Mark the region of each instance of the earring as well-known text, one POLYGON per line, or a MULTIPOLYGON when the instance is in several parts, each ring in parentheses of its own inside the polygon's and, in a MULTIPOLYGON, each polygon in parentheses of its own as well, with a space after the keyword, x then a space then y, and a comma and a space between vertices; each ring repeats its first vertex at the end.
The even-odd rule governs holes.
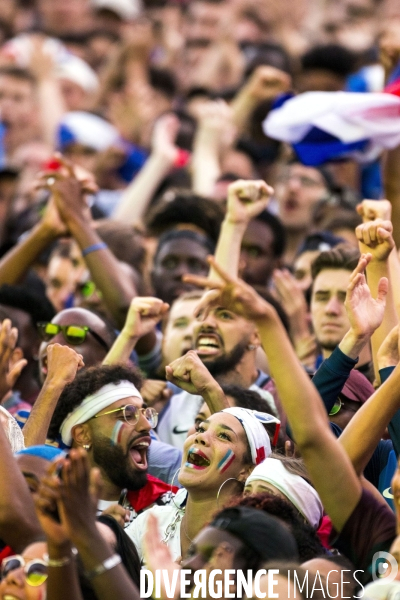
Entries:
POLYGON ((175 478, 181 469, 180 467, 174 474, 171 483, 171 499, 175 507, 180 511, 182 511, 182 506, 177 505, 174 500, 173 485, 175 478))
POLYGON ((248 344, 247 349, 247 350, 252 351, 250 350, 255 350, 260 346, 252 344, 248 344))
POLYGON ((83 444, 82 446, 85 450, 89 450, 91 446, 89 445, 91 444, 83 444))
POLYGON ((244 489, 244 483, 235 478, 231 477, 233 478, 229 478, 222 483, 218 491, 216 501, 217 499, 217 509, 220 510, 219 503, 219 498, 222 488, 228 481, 232 480, 237 481, 244 489))

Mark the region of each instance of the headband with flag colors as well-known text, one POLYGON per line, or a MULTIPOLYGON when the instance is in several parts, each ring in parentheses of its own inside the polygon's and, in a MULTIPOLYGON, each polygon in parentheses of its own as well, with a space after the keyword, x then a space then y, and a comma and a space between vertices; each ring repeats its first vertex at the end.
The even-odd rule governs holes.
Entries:
POLYGON ((95 393, 85 398, 78 407, 71 412, 62 423, 60 430, 62 441, 66 446, 71 446, 72 442, 72 431, 75 426, 86 422, 95 416, 95 415, 115 402, 124 398, 135 397, 142 399, 141 395, 133 383, 124 380, 117 384, 111 383, 104 386, 95 393))
POLYGON ((253 464, 258 465, 271 454, 271 445, 269 437, 264 425, 271 423, 276 423, 276 428, 273 443, 275 445, 279 433, 280 423, 279 419, 266 413, 239 407, 230 407, 220 412, 232 414, 239 420, 243 427, 250 447, 253 464))

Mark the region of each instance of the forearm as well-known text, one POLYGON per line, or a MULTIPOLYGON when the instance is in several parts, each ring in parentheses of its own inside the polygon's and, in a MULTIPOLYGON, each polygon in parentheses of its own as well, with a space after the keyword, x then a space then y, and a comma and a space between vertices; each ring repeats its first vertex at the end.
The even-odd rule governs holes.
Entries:
MULTIPOLYGON (((94 590, 98 600, 130 600, 140 600, 139 592, 135 585, 130 578, 122 564, 120 564, 100 575, 96 576, 91 579, 91 584, 94 590)), ((98 532, 93 530, 84 540, 75 543, 83 563, 86 572, 92 571, 99 565, 112 556, 113 552, 108 544, 98 532)))
MULTIPOLYGON (((351 371, 357 363, 357 360, 349 356, 346 352, 347 347, 346 339, 347 333, 338 348, 336 348, 330 357, 324 361, 314 376, 312 380, 320 395, 324 404, 327 414, 329 414, 349 376, 351 371)), ((348 342, 350 337, 347 337, 348 342)))
POLYGON ((127 223, 137 224, 143 220, 143 216, 154 194, 162 181, 170 171, 173 165, 172 161, 164 156, 156 153, 152 153, 138 174, 130 185, 125 190, 121 200, 113 215, 113 219, 127 223))
POLYGON ((199 131, 195 138, 193 152, 191 161, 192 183, 192 191, 200 195, 207 196, 212 196, 216 183, 221 174, 219 155, 219 148, 220 140, 214 139, 209 139, 206 133, 199 131))
POLYGON ((244 87, 233 100, 231 104, 233 121, 237 129, 238 133, 242 133, 246 129, 251 115, 255 109, 257 105, 257 100, 250 95, 246 89, 246 87, 244 87))
POLYGON ((68 563, 62 566, 49 566, 49 575, 47 581, 46 596, 47 600, 79 600, 83 600, 83 596, 81 592, 75 556, 73 555, 71 545, 68 543, 61 546, 55 545, 48 541, 48 553, 50 561, 61 561, 66 558, 71 559, 68 563))
POLYGON ((217 413, 230 406, 228 401, 221 387, 215 382, 216 385, 211 386, 202 392, 202 396, 207 405, 210 410, 211 414, 217 413))
POLYGON ((400 247, 400 180, 398 175, 400 164, 400 146, 393 150, 389 151, 386 158, 384 174, 385 186, 385 195, 392 205, 393 236, 397 247, 400 247))
MULTIPOLYGON (((247 223, 235 223, 224 218, 221 228, 215 253, 215 258, 218 264, 221 265, 228 274, 233 277, 237 277, 239 269, 239 267, 242 239, 247 226, 247 223)), ((208 276, 214 280, 218 280, 219 276, 215 270, 212 267, 208 276)))
POLYGON ((39 395, 34 404, 23 429, 24 438, 26 447, 37 445, 45 444, 47 438, 47 434, 54 411, 64 386, 51 381, 46 380, 39 395))
POLYGON ((129 360, 131 354, 139 338, 131 335, 123 329, 115 341, 104 360, 102 364, 104 365, 123 364, 127 364, 129 360))
POLYGON ((393 300, 398 319, 400 315, 400 262, 398 253, 397 248, 393 248, 393 249, 389 257, 389 270, 390 276, 389 280, 391 283, 391 289, 393 296, 393 300))
POLYGON ((385 430, 389 423, 400 407, 400 396, 399 392, 400 378, 400 366, 398 366, 390 377, 357 412, 346 427, 339 439, 341 444, 346 451, 357 473, 360 475, 369 461, 385 430))
MULTIPOLYGON (((105 304, 115 320, 117 327, 123 327, 128 309, 132 298, 136 296, 137 292, 132 280, 128 279, 119 262, 110 250, 106 247, 89 253, 85 258, 86 263, 96 286, 102 294, 105 304)), ((91 246, 102 243, 101 239, 95 230, 85 221, 78 218, 69 221, 68 225, 72 235, 82 251, 91 246)))
POLYGON ((392 290, 392 282, 390 278, 389 265, 389 261, 371 261, 367 267, 367 281, 373 297, 377 297, 379 282, 382 277, 387 277, 389 282, 388 291, 386 299, 386 305, 382 323, 374 332, 371 339, 371 343, 374 367, 375 375, 379 381, 379 369, 377 359, 378 350, 386 338, 398 322, 392 290))
POLYGON ((14 285, 20 282, 41 252, 47 248, 57 238, 40 223, 35 226, 24 240, 18 244, 3 257, 0 262, 0 285, 7 284, 14 285))
POLYGON ((36 516, 32 498, 25 480, 14 459, 9 442, 6 438, 2 427, 0 427, 0 479, 1 483, 0 492, 0 538, 9 545, 10 545, 15 552, 21 552, 29 544, 41 538, 42 531, 36 516))
POLYGON ((42 128, 44 140, 51 148, 55 149, 56 137, 56 133, 59 125, 66 110, 64 102, 58 82, 55 78, 52 77, 39 81, 38 90, 38 96, 42 128))

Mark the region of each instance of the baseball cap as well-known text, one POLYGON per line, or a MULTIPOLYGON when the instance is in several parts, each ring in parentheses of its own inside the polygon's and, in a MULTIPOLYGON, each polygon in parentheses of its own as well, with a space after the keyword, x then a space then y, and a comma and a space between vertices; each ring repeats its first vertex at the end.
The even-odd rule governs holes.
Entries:
POLYGON ((366 402, 375 391, 374 387, 372 385, 366 377, 356 369, 353 369, 350 374, 343 388, 341 393, 346 399, 363 404, 366 402))

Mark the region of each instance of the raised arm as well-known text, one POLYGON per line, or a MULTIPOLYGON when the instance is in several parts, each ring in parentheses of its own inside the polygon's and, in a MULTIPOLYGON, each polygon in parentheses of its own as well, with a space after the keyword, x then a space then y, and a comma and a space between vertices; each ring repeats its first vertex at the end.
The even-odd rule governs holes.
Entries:
POLYGON ((166 367, 166 379, 191 394, 202 396, 204 400, 207 404, 212 414, 230 406, 222 389, 217 382, 212 376, 195 351, 191 350, 182 357, 178 358, 166 367))
POLYGON ((35 402, 23 429, 25 445, 29 446, 45 444, 47 438, 47 434, 51 419, 59 398, 65 386, 74 379, 78 370, 84 366, 83 360, 82 356, 67 346, 56 344, 48 345, 47 352, 47 362, 48 372, 44 384, 38 397, 35 402))
POLYGON ((140 224, 154 194, 161 183, 171 170, 179 153, 179 148, 174 144, 179 126, 179 120, 174 114, 165 114, 155 123, 152 139, 152 152, 143 167, 123 193, 122 198, 114 212, 113 218, 124 223, 140 224))
MULTIPOLYGON (((241 247, 243 236, 251 220, 261 213, 266 208, 274 190, 262 180, 251 181, 243 180, 237 180, 228 187, 227 213, 222 224, 215 255, 217 261, 228 273, 234 277, 238 275, 241 247)), ((210 277, 218 278, 218 274, 211 268, 210 277)))
POLYGON ((275 310, 258 295, 252 288, 241 281, 231 277, 218 266, 212 258, 210 262, 220 275, 222 282, 213 282, 207 279, 190 276, 185 276, 185 280, 196 284, 215 288, 205 295, 199 306, 199 314, 210 309, 213 305, 223 306, 255 322, 258 328, 262 345, 267 356, 272 376, 297 443, 313 483, 336 530, 341 531, 359 501, 362 491, 361 484, 344 449, 338 444, 330 429, 326 412, 318 392, 299 362, 295 354, 286 332, 275 310))
MULTIPOLYGON (((385 312, 382 323, 376 330, 372 337, 372 351, 374 363, 375 375, 379 381, 379 371, 377 365, 376 356, 379 348, 388 334, 398 322, 392 291, 392 282, 390 278, 389 265, 389 257, 394 247, 394 243, 392 235, 393 228, 391 221, 384 221, 379 219, 362 224, 356 228, 356 234, 359 241, 360 251, 363 253, 370 253, 372 257, 366 268, 368 284, 373 296, 377 295, 381 279, 385 278, 389 281, 385 312)), ((398 284, 394 280, 393 285, 398 284)))
POLYGON ((154 329, 156 325, 169 308, 168 304, 157 298, 149 297, 137 297, 132 300, 126 319, 124 326, 104 360, 102 364, 123 364, 127 363, 134 348, 139 339, 145 336, 149 336, 153 334, 155 344, 155 336, 154 329))
POLYGON ((71 235, 75 239, 81 250, 96 287, 100 290, 108 309, 113 316, 118 327, 122 327, 131 301, 136 294, 136 290, 132 280, 128 279, 120 263, 110 250, 102 241, 92 224, 83 193, 82 183, 76 178, 75 173, 69 164, 64 160, 64 165, 68 174, 56 177, 51 187, 58 210, 71 235))

